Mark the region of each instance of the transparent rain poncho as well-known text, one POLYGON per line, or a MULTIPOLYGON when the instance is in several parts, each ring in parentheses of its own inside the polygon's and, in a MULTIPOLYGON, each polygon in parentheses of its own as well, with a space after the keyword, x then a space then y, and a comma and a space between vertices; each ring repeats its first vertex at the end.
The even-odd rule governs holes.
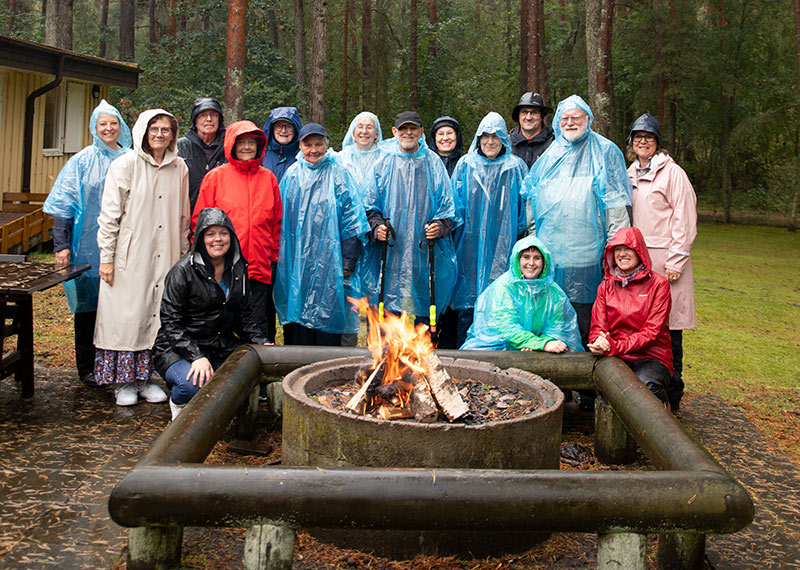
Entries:
POLYGON ((594 301, 597 288, 602 279, 602 254, 608 239, 621 227, 631 225, 627 209, 631 204, 631 185, 627 175, 624 158, 619 148, 612 142, 591 130, 593 115, 588 105, 578 95, 573 95, 559 103, 553 121, 555 139, 548 149, 533 165, 523 184, 523 194, 531 203, 537 235, 550 250, 555 260, 555 280, 564 290, 573 303, 590 303, 594 301), (589 123, 583 136, 571 143, 563 137, 559 121, 563 112, 579 108, 588 114, 589 123))
POLYGON ((358 269, 346 279, 343 274, 342 241, 355 236, 363 241, 368 230, 365 212, 354 179, 344 167, 333 150, 329 149, 324 157, 316 164, 308 163, 300 152, 297 156, 297 162, 290 167, 280 182, 280 189, 283 208, 282 228, 274 288, 274 300, 277 314, 282 324, 293 322, 309 328, 333 334, 357 333, 360 325, 359 315, 346 297, 360 298, 361 288, 358 269))
MULTIPOLYGON (((413 154, 402 152, 395 137, 380 144, 384 154, 376 163, 373 172, 363 181, 362 190, 366 197, 366 210, 374 210, 389 219, 397 234, 395 246, 387 248, 385 276, 385 309, 395 314, 405 311, 409 314, 427 317, 430 313, 429 254, 424 225, 438 219, 452 219, 454 228, 460 221, 456 214, 449 178, 440 158, 428 148, 423 134, 419 141, 419 149, 413 154)), ((438 315, 445 309, 450 300, 456 277, 456 258, 450 235, 433 241, 434 249, 435 298, 438 315)), ((380 280, 382 244, 369 241, 367 248, 367 254, 364 286, 372 304, 377 304, 380 280)))
POLYGON ((510 260, 510 269, 493 282, 479 297, 476 304, 473 323, 468 332, 468 337, 461 350, 520 350, 524 348, 541 351, 550 340, 562 340, 572 352, 583 352, 578 329, 576 313, 565 293, 553 280, 554 272, 550 254, 545 245, 536 237, 527 236, 514 245, 510 260), (538 247, 544 259, 544 266, 538 279, 523 279, 518 256, 529 247, 538 247))
POLYGON ((78 277, 63 284, 71 313, 96 311, 97 306, 100 256, 97 241, 98 224, 97 219, 100 213, 102 196, 107 172, 112 161, 126 152, 131 146, 131 132, 118 110, 103 99, 93 111, 89 123, 89 130, 93 139, 93 144, 83 149, 70 158, 61 170, 43 206, 43 212, 72 221, 72 241, 70 249, 70 261, 74 264, 90 264, 91 268, 78 277), (119 121, 119 135, 117 141, 121 148, 115 151, 109 148, 97 135, 96 124, 100 114, 115 115, 119 121))
POLYGON ((351 173, 354 177, 357 184, 361 184, 368 171, 372 168, 381 154, 380 144, 383 140, 381 127, 377 116, 370 112, 365 111, 355 116, 350 125, 342 143, 342 150, 338 153, 344 165, 351 173), (377 134, 377 143, 372 149, 365 151, 358 150, 353 137, 354 130, 357 124, 365 120, 372 120, 376 128, 377 134))
POLYGON ((458 276, 451 303, 455 309, 467 309, 473 307, 478 296, 488 285, 508 269, 509 256, 518 237, 526 231, 526 215, 524 202, 520 194, 523 182, 528 170, 523 160, 513 155, 505 121, 497 112, 490 112, 481 121, 469 151, 458 163, 452 177, 453 188, 459 215, 463 223, 454 234, 454 242, 458 264, 458 276), (479 137, 484 134, 495 134, 500 140, 505 151, 492 161, 480 153, 479 137))

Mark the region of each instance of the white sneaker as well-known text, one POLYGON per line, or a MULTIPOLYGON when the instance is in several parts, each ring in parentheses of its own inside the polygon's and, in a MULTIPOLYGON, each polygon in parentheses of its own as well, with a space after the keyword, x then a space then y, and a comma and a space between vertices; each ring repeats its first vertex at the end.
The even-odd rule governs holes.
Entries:
POLYGON ((115 389, 116 405, 121 406, 131 406, 138 403, 138 391, 135 383, 131 382, 129 383, 119 384, 115 389))
POLYGON ((138 382, 138 395, 145 399, 148 403, 159 403, 167 401, 167 395, 160 387, 148 380, 142 382, 138 382))
POLYGON ((173 402, 170 397, 169 402, 173 422, 176 419, 186 404, 177 404, 173 402))

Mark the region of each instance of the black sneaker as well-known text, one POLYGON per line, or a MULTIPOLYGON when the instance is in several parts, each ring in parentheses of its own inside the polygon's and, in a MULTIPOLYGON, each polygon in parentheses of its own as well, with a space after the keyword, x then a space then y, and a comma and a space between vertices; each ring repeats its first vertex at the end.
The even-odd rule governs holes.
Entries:
POLYGON ((80 376, 80 379, 86 387, 99 387, 99 385, 96 381, 93 372, 80 376))

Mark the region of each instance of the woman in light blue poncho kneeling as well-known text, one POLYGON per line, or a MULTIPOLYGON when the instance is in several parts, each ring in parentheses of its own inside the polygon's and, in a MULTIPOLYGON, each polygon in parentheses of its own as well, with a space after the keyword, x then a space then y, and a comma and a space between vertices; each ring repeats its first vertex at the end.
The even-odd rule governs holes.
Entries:
POLYGON ((473 324, 469 330, 467 340, 460 349, 497 350, 538 350, 555 353, 568 351, 583 352, 578 331, 576 314, 564 292, 553 280, 554 273, 549 251, 537 237, 529 236, 515 242, 510 259, 510 268, 489 286, 477 299, 473 324))
POLYGON ((92 113, 89 123, 89 130, 93 139, 92 145, 84 148, 69 159, 60 172, 43 206, 44 212, 55 216, 54 235, 54 249, 57 268, 72 264, 89 264, 92 268, 75 279, 64 283, 70 311, 74 316, 76 363, 79 376, 84 383, 91 386, 96 385, 93 374, 95 351, 93 342, 99 285, 99 249, 97 241, 98 222, 105 179, 111 162, 131 147, 131 132, 117 108, 102 100, 92 113))

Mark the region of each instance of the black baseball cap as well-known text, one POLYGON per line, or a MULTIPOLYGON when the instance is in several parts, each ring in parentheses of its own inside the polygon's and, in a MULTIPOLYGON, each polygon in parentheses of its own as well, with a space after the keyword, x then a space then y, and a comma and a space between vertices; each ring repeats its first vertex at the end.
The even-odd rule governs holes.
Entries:
POLYGON ((417 112, 413 111, 405 111, 397 114, 394 124, 394 128, 399 128, 405 124, 411 123, 417 126, 422 127, 422 122, 420 116, 417 112))

